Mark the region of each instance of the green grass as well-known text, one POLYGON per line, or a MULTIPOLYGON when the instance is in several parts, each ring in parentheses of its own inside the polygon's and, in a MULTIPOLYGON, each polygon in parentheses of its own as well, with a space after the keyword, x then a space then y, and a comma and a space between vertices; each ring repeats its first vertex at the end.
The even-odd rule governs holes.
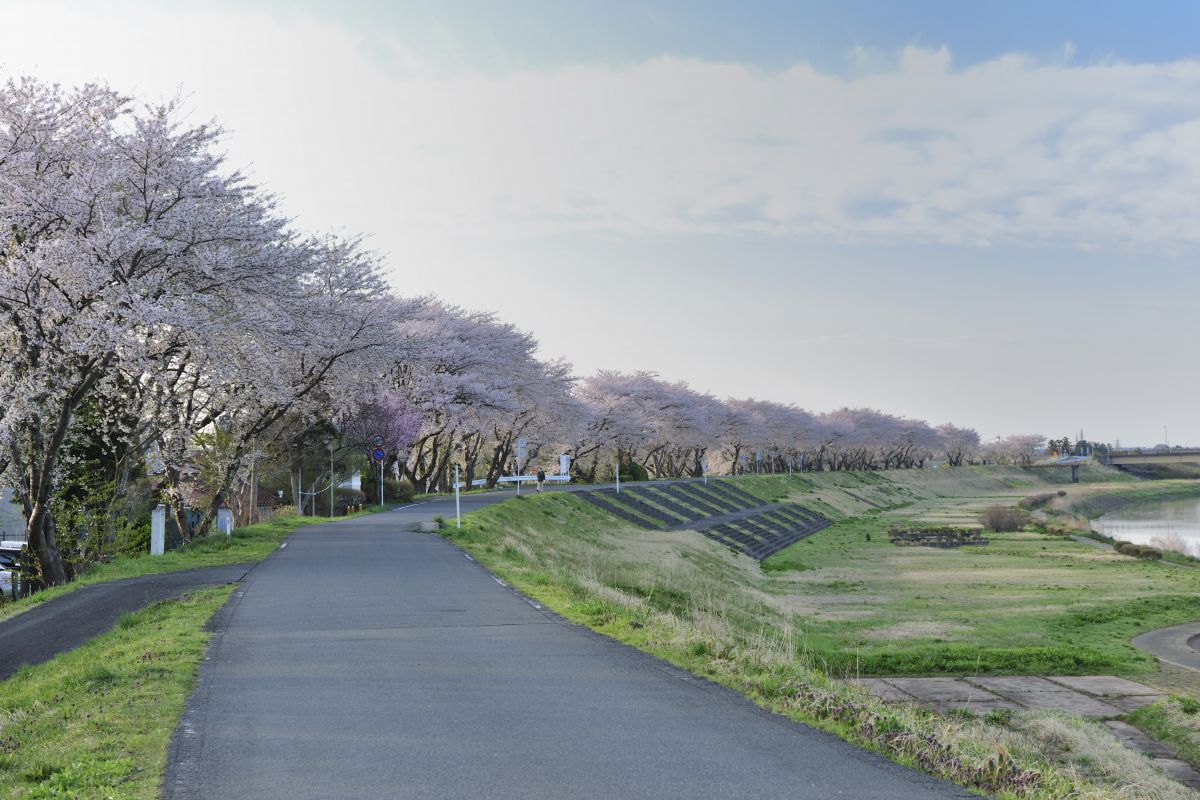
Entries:
POLYGON ((1157 739, 1174 745, 1179 757, 1200 770, 1200 702, 1193 698, 1175 696, 1129 714, 1127 720, 1157 739))
POLYGON ((113 630, 45 664, 23 668, 0 686, 0 797, 18 800, 69 798, 73 800, 150 799, 157 797, 168 744, 195 678, 210 635, 202 627, 232 591, 230 586, 195 592, 176 601, 159 603, 124 617, 113 630))
POLYGON ((947 549, 892 546, 886 530, 894 522, 887 514, 846 519, 770 558, 763 567, 779 580, 773 587, 781 603, 796 610, 811 648, 833 672, 891 675, 954 673, 1094 674, 1110 672, 1132 676, 1156 670, 1154 658, 1129 646, 1129 639, 1145 631, 1200 618, 1200 572, 1118 555, 1066 539, 1029 532, 986 534, 989 545, 947 549), (849 591, 841 584, 852 579, 849 591))
MULTIPOLYGON (((778 577, 764 574, 756 563, 689 532, 646 531, 623 524, 587 503, 564 493, 504 502, 466 515, 463 528, 442 531, 505 581, 572 620, 742 692, 764 706, 875 749, 896 760, 1000 797, 1101 797, 1085 779, 1041 756, 1042 744, 1027 734, 1005 729, 975 718, 943 719, 919 708, 886 704, 824 673, 797 616, 776 596, 778 577)), ((832 589, 851 595, 860 587, 846 579, 832 589)))
MULTIPOLYGON (((293 516, 289 515, 235 530, 230 537, 213 534, 173 551, 157 556, 118 557, 107 563, 95 564, 69 584, 49 588, 18 601, 0 604, 0 620, 13 616, 35 605, 91 584, 151 574, 258 561, 273 552, 287 535, 302 526, 330 522, 330 518, 293 516)), ((361 512, 336 518, 340 520, 376 513, 384 509, 372 507, 361 512)))
MULTIPOLYGON (((999 797, 1173 797, 1184 791, 1118 744, 1100 725, 1043 712, 1021 712, 1005 718, 947 717, 870 698, 840 679, 872 674, 1065 673, 1145 675, 1156 668, 1152 659, 1127 645, 1141 631, 1200 618, 1200 571, 1133 559, 1057 536, 1030 532, 987 534, 987 546, 953 549, 894 546, 886 538, 890 525, 928 522, 974 524, 981 510, 995 503, 1009 505, 1059 484, 1032 470, 965 468, 906 473, 739 477, 736 484, 766 501, 788 500, 824 510, 839 522, 760 565, 690 532, 639 530, 568 494, 528 497, 468 514, 462 530, 443 531, 501 578, 568 618, 742 692, 768 708, 835 733, 900 761, 999 797)), ((1067 488, 1069 495, 1124 489, 1128 482, 1097 468, 1098 484, 1067 488)))

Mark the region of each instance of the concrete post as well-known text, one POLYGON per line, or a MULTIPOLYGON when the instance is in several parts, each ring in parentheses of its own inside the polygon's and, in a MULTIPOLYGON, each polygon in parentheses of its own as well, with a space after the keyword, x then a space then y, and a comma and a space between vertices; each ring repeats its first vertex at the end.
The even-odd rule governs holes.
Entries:
POLYGON ((152 512, 151 517, 151 532, 150 555, 164 555, 165 548, 166 508, 160 503, 152 512))
POLYGON ((217 511, 217 529, 228 537, 231 536, 233 528, 233 518, 232 511, 227 508, 219 508, 217 511))

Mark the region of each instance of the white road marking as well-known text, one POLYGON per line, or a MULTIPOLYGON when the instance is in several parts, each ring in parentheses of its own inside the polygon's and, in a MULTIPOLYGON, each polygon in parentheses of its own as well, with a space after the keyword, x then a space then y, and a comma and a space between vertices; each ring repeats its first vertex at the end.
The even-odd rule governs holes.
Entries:
POLYGON ((283 549, 287 547, 287 543, 285 542, 280 545, 280 549, 283 549))

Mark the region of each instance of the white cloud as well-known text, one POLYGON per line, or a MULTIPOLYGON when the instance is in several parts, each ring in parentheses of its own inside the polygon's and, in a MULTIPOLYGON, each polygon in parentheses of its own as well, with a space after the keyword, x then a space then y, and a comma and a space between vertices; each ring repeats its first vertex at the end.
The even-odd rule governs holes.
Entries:
POLYGON ((10 74, 30 73, 70 83, 101 78, 121 89, 157 98, 182 88, 199 116, 215 115, 236 131, 230 145, 234 163, 253 162, 254 175, 284 195, 305 226, 375 230, 391 247, 432 248, 451 237, 523 237, 588 231, 665 234, 751 232, 813 240, 1172 248, 1200 240, 1200 63, 1193 61, 1146 65, 1045 63, 1015 54, 956 71, 948 49, 906 48, 887 70, 840 77, 799 64, 780 72, 667 57, 627 67, 583 67, 499 76, 440 73, 393 42, 385 56, 352 34, 301 15, 277 17, 246 11, 124 6, 120 15, 45 3, 7 4, 0 34, 0 61, 10 74))

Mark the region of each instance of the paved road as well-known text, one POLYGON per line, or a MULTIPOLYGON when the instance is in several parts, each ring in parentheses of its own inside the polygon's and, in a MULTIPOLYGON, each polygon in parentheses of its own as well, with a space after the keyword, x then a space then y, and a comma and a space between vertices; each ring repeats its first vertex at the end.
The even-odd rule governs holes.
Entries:
POLYGON ((1135 647, 1151 653, 1160 659, 1172 664, 1200 671, 1200 652, 1196 649, 1200 644, 1200 623, 1189 623, 1183 625, 1175 626, 1151 631, 1133 638, 1131 644, 1135 647))
MULTIPOLYGON (((537 609, 441 538, 407 531, 416 521, 453 513, 452 499, 399 511, 301 529, 288 538, 286 547, 256 568, 216 620, 217 632, 171 749, 163 794, 172 800, 379 798, 605 798, 967 798, 964 791, 757 708, 744 698, 537 609)), ((484 494, 464 499, 464 510, 503 498, 484 494)))
POLYGON ((0 680, 8 678, 23 664, 40 664, 63 652, 73 649, 114 626, 122 614, 144 608, 152 603, 178 597, 189 590, 237 582, 247 574, 254 564, 241 564, 143 576, 91 585, 34 606, 12 618, 0 622, 0 680))

